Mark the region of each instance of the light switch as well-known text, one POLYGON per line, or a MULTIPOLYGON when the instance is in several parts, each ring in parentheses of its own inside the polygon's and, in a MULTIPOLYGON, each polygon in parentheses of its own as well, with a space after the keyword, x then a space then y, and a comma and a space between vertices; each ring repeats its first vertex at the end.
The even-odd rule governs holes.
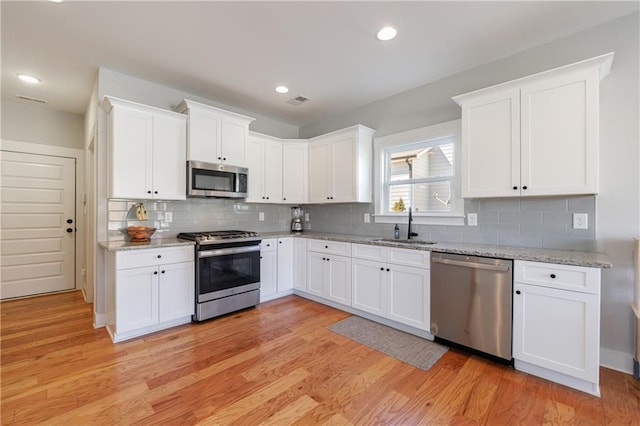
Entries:
POLYGON ((173 217, 172 212, 165 212, 164 215, 164 221, 168 223, 172 222, 173 221, 173 217))
POLYGON ((264 217, 264 212, 259 212, 259 221, 264 221, 265 215, 264 217))
POLYGON ((370 223, 370 213, 364 213, 364 223, 370 223))

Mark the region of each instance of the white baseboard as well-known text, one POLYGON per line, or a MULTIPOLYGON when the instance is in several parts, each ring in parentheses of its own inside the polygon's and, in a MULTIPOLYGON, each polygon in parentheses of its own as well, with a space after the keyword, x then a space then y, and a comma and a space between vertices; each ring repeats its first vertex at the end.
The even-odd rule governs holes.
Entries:
POLYGON ((601 347, 600 352, 600 365, 604 367, 628 374, 633 374, 633 355, 601 347))
POLYGON ((106 322, 107 317, 106 313, 95 313, 94 311, 94 325, 93 323, 94 328, 100 328, 105 326, 107 322, 107 320, 106 322))

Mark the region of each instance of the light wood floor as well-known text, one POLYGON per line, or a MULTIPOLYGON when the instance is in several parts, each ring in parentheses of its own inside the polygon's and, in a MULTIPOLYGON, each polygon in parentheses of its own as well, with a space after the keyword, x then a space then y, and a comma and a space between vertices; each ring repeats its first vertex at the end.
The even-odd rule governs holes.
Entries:
POLYGON ((205 323, 191 324, 113 345, 104 329, 92 329, 92 307, 83 302, 79 293, 75 292, 1 303, 2 424, 167 424, 176 425, 197 424, 281 425, 296 424, 345 424, 564 425, 640 425, 640 384, 627 375, 601 368, 601 398, 596 398, 458 351, 449 350, 431 370, 424 372, 325 329, 349 314, 294 296, 266 303, 259 307, 205 323))

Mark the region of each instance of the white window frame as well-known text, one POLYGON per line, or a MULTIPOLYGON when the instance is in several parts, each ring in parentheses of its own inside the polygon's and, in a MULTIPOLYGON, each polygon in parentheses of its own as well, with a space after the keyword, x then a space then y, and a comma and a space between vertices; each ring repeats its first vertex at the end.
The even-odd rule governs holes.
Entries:
POLYGON ((385 184, 386 162, 385 150, 398 146, 438 140, 450 136, 454 142, 454 176, 452 183, 451 211, 446 213, 437 213, 413 212, 413 224, 441 225, 464 226, 464 202, 461 196, 461 119, 411 130, 374 139, 374 195, 375 207, 374 222, 379 223, 404 223, 409 212, 385 212, 385 205, 388 196, 386 192, 387 188, 385 184))

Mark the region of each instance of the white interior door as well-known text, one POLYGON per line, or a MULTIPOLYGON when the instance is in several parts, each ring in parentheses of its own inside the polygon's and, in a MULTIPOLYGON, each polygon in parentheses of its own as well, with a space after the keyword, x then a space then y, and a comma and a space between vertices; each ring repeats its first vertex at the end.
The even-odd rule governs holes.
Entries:
POLYGON ((76 226, 75 209, 75 159, 70 158, 2 151, 1 160, 1 232, 0 236, 1 250, 1 271, 0 298, 4 299, 75 289, 75 230, 76 226))

